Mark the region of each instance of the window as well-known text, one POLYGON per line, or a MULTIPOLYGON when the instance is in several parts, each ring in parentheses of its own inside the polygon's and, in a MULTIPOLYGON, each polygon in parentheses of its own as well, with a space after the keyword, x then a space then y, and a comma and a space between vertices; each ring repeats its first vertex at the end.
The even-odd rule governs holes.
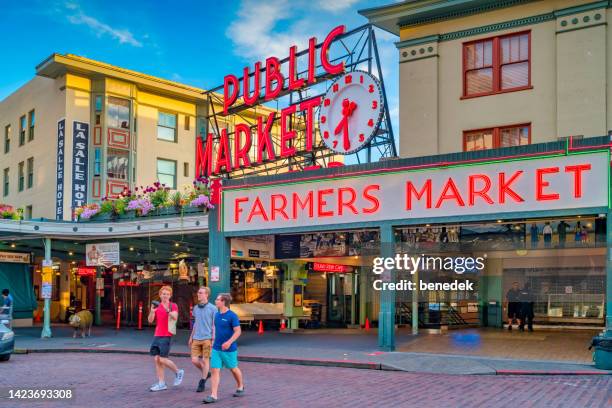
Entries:
POLYGON ((183 170, 184 176, 185 177, 189 177, 189 164, 188 162, 184 162, 183 170))
POLYGON ((159 182, 172 189, 176 189, 176 161, 157 158, 157 177, 159 182))
POLYGON ((34 139, 35 116, 35 110, 31 110, 28 114, 28 121, 29 125, 28 132, 28 141, 33 141, 34 139))
POLYGON ((464 132, 464 151, 473 151, 530 144, 530 139, 531 127, 529 123, 525 125, 519 125, 468 131, 464 132))
POLYGON ((94 151, 94 176, 100 176, 101 172, 101 149, 97 147, 94 151))
POLYGON ((32 215, 33 207, 32 205, 27 205, 25 209, 25 219, 28 220, 32 219, 32 215))
POLYGON ((190 129, 190 116, 186 115, 185 116, 184 130, 189 131, 190 129))
POLYGON ((11 129, 11 125, 6 125, 5 128, 4 148, 4 153, 6 154, 10 152, 10 145, 11 129))
POLYGON ((112 97, 108 97, 108 105, 107 126, 114 128, 129 129, 130 119, 130 102, 129 100, 112 97))
POLYGON ((162 140, 176 142, 176 115, 163 112, 159 111, 158 114, 157 139, 162 140))
POLYGON ((463 80, 464 84, 463 97, 481 96, 510 91, 530 88, 530 32, 521 33, 481 40, 464 44, 463 49, 463 80))
POLYGON ((26 116, 24 115, 20 117, 20 126, 19 145, 21 146, 25 144, 26 120, 26 116))
POLYGON ((27 159, 27 187, 28 189, 33 187, 34 169, 34 158, 32 157, 27 159))
POLYGON ((24 167, 25 163, 23 161, 18 164, 18 190, 19 192, 23 191, 24 187, 24 182, 25 178, 24 171, 24 167))
POLYGON ((9 192, 9 168, 5 168, 3 172, 3 196, 8 196, 9 192))
POLYGON ((129 150, 109 148, 107 151, 107 176, 111 178, 123 180, 127 180, 128 176, 129 150))

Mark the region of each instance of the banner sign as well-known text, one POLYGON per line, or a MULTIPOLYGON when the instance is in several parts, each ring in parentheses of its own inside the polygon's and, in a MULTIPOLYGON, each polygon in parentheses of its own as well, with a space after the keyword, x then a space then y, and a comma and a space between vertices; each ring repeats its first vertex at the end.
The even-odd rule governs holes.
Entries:
POLYGON ((72 164, 72 181, 73 185, 72 192, 72 201, 71 206, 72 210, 87 203, 88 173, 88 151, 89 129, 89 124, 82 122, 73 121, 73 141, 72 164))
POLYGON ((120 247, 119 242, 113 242, 107 243, 86 244, 86 266, 103 266, 108 267, 120 264, 120 247))
POLYGON ((30 254, 28 253, 1 252, 0 252, 0 263, 4 262, 9 263, 30 263, 30 254))
POLYGON ((43 260, 42 263, 42 273, 41 278, 43 285, 46 284, 50 285, 52 284, 53 276, 53 262, 50 260, 43 260))
POLYGON ((429 218, 481 214, 490 214, 599 207, 608 207, 609 168, 610 164, 609 152, 600 151, 535 159, 492 162, 414 170, 393 170, 386 173, 357 174, 327 179, 222 190, 222 227, 225 232, 263 230, 267 229, 364 222, 412 218, 429 218))
POLYGON ((63 220, 64 202, 64 157, 65 148, 64 150, 65 142, 65 119, 58 120, 57 129, 57 146, 56 187, 56 220, 63 220))

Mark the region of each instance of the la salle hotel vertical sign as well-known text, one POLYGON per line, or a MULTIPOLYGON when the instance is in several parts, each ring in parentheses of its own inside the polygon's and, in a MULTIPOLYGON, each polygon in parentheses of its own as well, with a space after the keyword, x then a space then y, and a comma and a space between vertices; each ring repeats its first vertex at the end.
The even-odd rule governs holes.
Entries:
POLYGON ((78 207, 86 204, 87 200, 88 168, 88 151, 89 129, 89 124, 83 122, 73 121, 73 142, 72 165, 72 184, 73 182, 71 207, 73 211, 78 207))
POLYGON ((63 220, 64 210, 64 173, 65 151, 65 126, 66 120, 62 119, 58 121, 57 128, 57 161, 56 172, 57 176, 56 181, 56 208, 55 212, 56 216, 56 220, 63 220))

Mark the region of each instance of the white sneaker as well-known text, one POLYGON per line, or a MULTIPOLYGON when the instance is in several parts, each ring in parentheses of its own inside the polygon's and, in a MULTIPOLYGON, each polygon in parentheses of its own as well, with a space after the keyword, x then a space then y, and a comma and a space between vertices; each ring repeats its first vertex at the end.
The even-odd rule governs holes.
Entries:
POLYGON ((155 392, 165 390, 167 390, 167 387, 165 383, 157 383, 150 387, 150 391, 155 392))
POLYGON ((175 376, 175 379, 173 385, 176 386, 180 385, 182 382, 184 374, 184 370, 183 369, 179 369, 175 376))

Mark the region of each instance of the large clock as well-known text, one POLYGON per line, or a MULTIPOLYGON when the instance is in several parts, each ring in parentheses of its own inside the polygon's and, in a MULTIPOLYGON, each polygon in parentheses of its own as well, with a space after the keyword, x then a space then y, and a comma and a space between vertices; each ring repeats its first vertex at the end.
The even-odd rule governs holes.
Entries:
POLYGON ((368 144, 378 129, 383 115, 383 105, 382 90, 378 80, 365 71, 354 71, 345 74, 334 81, 324 96, 319 114, 319 128, 322 139, 327 147, 339 154, 348 154, 356 152, 368 144))

